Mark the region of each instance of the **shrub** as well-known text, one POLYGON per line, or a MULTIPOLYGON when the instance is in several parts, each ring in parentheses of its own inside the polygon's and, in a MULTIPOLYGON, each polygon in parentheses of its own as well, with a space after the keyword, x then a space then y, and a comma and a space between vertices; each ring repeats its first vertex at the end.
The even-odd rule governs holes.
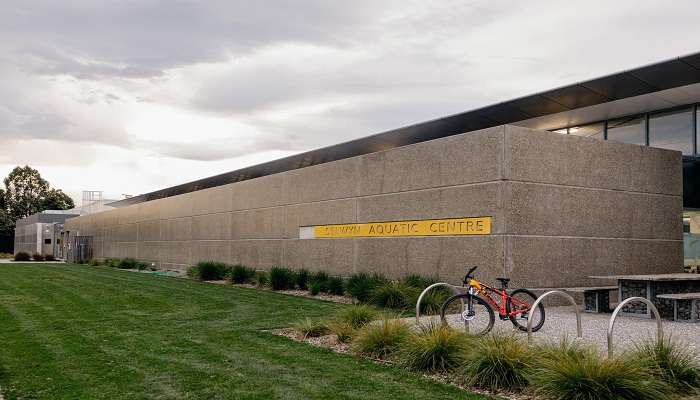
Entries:
POLYGON ((28 253, 19 251, 21 252, 17 252, 14 256, 14 261, 30 261, 30 256, 28 253))
POLYGON ((517 389, 522 388, 528 384, 527 370, 531 365, 532 354, 528 350, 527 346, 512 334, 491 334, 475 340, 469 351, 465 353, 464 363, 461 372, 467 384, 492 390, 505 389, 517 389))
POLYGON ((298 270, 295 275, 295 282, 297 287, 301 290, 307 290, 310 277, 310 274, 308 270, 302 268, 302 269, 298 270))
POLYGON ((35 261, 44 261, 45 257, 41 254, 39 253, 35 253, 32 255, 32 259, 35 261))
POLYGON ((337 336, 339 342, 343 343, 347 343, 351 341, 355 334, 357 330, 348 322, 336 319, 334 319, 327 322, 326 325, 329 331, 337 336))
POLYGON ((386 282, 385 278, 379 275, 371 275, 364 273, 357 273, 350 276, 346 283, 346 288, 352 297, 356 299, 360 302, 369 302, 371 294, 375 287, 386 282))
POLYGON ((11 259, 15 256, 14 255, 10 253, 0 252, 0 259, 11 259))
POLYGON ((427 371, 448 371, 454 369, 463 359, 466 348, 469 343, 468 337, 459 332, 441 324, 431 324, 426 326, 422 326, 420 330, 412 333, 402 347, 400 354, 400 363, 405 367, 412 370, 427 371))
POLYGON ((333 295, 337 295, 340 296, 344 295, 344 283, 342 278, 338 276, 334 276, 327 279, 328 292, 333 295))
POLYGON ((339 312, 336 318, 339 321, 347 323, 355 329, 361 328, 368 324, 378 316, 378 312, 374 308, 364 305, 354 305, 339 312))
POLYGON ((410 335, 410 330, 407 324, 399 319, 389 319, 385 317, 381 320, 375 323, 369 324, 362 328, 352 342, 352 350, 356 353, 375 358, 383 359, 397 351, 410 335))
POLYGON ((47 261, 56 261, 56 259, 53 255, 49 254, 48 254, 44 256, 44 260, 47 261))
POLYGON ((187 275, 192 278, 202 281, 219 280, 223 279, 229 269, 225 263, 213 261, 203 261, 194 266, 188 268, 187 275))
POLYGON ((320 292, 327 293, 329 288, 328 289, 329 273, 322 271, 317 271, 310 276, 309 283, 317 283, 319 287, 320 292))
POLYGON ((637 399, 660 400, 669 398, 668 391, 668 385, 661 381, 647 368, 641 360, 636 360, 619 358, 605 359, 600 357, 596 350, 590 348, 576 353, 564 351, 559 354, 554 350, 549 356, 538 361, 529 375, 529 380, 536 394, 548 398, 567 400, 585 400, 590 399, 613 400, 630 400, 637 399))
POLYGON ((633 360, 639 360, 661 380, 671 385, 671 387, 681 392, 691 392, 700 389, 700 366, 697 360, 697 354, 691 350, 686 346, 682 346, 677 342, 673 341, 669 336, 660 341, 646 341, 636 344, 634 351, 628 356, 633 360))
POLYGON ((309 283, 309 293, 314 296, 320 293, 321 287, 321 283, 319 282, 314 281, 309 283))
POLYGON ((304 335, 304 340, 308 337, 316 337, 324 335, 329 332, 328 328, 324 322, 317 320, 313 320, 307 317, 299 321, 294 325, 294 329, 300 332, 304 335))
POLYGON ((232 283, 241 284, 250 282, 254 278, 256 273, 254 269, 239 264, 235 265, 231 268, 230 275, 230 279, 232 283))
POLYGON ((399 309, 405 309, 415 305, 415 303, 419 294, 418 289, 407 285, 402 282, 398 281, 383 284, 376 287, 372 290, 371 301, 374 304, 380 307, 399 309))
POLYGON ((258 287, 263 287, 267 285, 269 281, 268 274, 266 271, 257 271, 255 275, 255 282, 258 287))
POLYGON ((294 272, 290 269, 286 267, 271 267, 269 276, 271 288, 274 290, 286 290, 294 288, 294 272))

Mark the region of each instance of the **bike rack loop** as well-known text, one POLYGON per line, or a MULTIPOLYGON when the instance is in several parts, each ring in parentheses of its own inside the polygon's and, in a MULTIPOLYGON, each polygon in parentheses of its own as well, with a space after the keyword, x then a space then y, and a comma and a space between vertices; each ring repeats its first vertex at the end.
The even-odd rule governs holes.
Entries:
POLYGON ((630 297, 621 302, 614 310, 608 325, 607 336, 608 358, 613 358, 613 339, 612 341, 614 325, 617 317, 619 313, 625 305, 631 302, 638 301, 645 303, 652 311, 657 322, 657 342, 660 343, 663 339, 663 331, 662 322, 659 311, 653 303, 648 299, 641 297, 630 297))
MULTIPOLYGON (((532 310, 536 309, 539 304, 547 297, 553 294, 557 294, 562 296, 568 299, 573 306, 576 314, 577 330, 577 337, 582 339, 582 328, 580 311, 578 308, 578 306, 572 296, 562 291, 557 290, 553 290, 545 293, 538 297, 531 307, 531 311, 532 310)), ((527 329, 528 341, 528 345, 532 345, 532 319, 528 317, 527 329)))
POLYGON ((441 282, 433 284, 424 289, 420 295, 417 300, 416 307, 416 323, 420 326, 420 305, 423 298, 425 294, 434 288, 440 286, 446 286, 451 288, 455 294, 461 294, 462 292, 459 287, 447 283, 441 282))

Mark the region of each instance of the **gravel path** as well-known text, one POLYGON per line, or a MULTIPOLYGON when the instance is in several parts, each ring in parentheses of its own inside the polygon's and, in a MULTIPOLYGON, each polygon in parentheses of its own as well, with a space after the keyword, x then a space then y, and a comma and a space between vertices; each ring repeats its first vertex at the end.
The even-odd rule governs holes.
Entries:
MULTIPOLYGON (((654 339, 656 334, 656 320, 619 316, 616 321, 614 331, 614 347, 616 354, 633 346, 635 342, 646 339, 654 339)), ((565 337, 576 338, 576 320, 574 310, 570 307, 547 307, 546 312, 546 322, 541 330, 533 334, 533 338, 537 341, 558 340, 565 337)), ((583 338, 584 342, 597 346, 601 352, 607 352, 607 329, 611 314, 600 314, 588 313, 581 311, 583 338)), ((685 343, 696 351, 700 353, 700 323, 685 323, 663 320, 663 329, 666 336, 670 335, 675 340, 685 343)), ((514 330, 510 321, 500 321, 497 316, 494 330, 509 332, 514 330)), ((421 322, 427 322, 430 317, 424 317, 421 322)), ((526 333, 518 331, 525 337, 526 333)))

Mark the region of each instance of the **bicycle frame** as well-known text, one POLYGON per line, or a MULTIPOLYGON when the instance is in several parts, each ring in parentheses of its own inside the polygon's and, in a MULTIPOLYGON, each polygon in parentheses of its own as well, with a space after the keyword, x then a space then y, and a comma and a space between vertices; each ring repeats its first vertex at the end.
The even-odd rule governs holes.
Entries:
POLYGON ((473 278, 470 278, 467 284, 475 293, 471 294, 478 294, 492 306, 498 313, 501 318, 514 317, 524 314, 528 314, 531 308, 530 304, 508 295, 505 289, 497 289, 484 284, 473 278), (507 301, 511 301, 511 311, 508 313, 506 306, 507 301), (491 293, 497 296, 498 301, 492 297, 491 293))

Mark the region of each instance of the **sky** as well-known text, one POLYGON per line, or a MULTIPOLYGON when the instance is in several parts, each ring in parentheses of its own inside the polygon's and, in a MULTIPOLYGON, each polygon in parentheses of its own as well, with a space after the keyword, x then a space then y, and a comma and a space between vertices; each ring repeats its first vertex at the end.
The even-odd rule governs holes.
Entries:
POLYGON ((325 0, 209 1, 104 0, 62 1, 3 0, 0 15, 0 178, 17 165, 32 165, 53 185, 79 201, 82 190, 100 190, 108 199, 140 194, 298 153, 619 71, 700 51, 700 27, 697 1, 672 1, 515 1, 445 0, 437 1, 354 0, 347 2, 325 0))

